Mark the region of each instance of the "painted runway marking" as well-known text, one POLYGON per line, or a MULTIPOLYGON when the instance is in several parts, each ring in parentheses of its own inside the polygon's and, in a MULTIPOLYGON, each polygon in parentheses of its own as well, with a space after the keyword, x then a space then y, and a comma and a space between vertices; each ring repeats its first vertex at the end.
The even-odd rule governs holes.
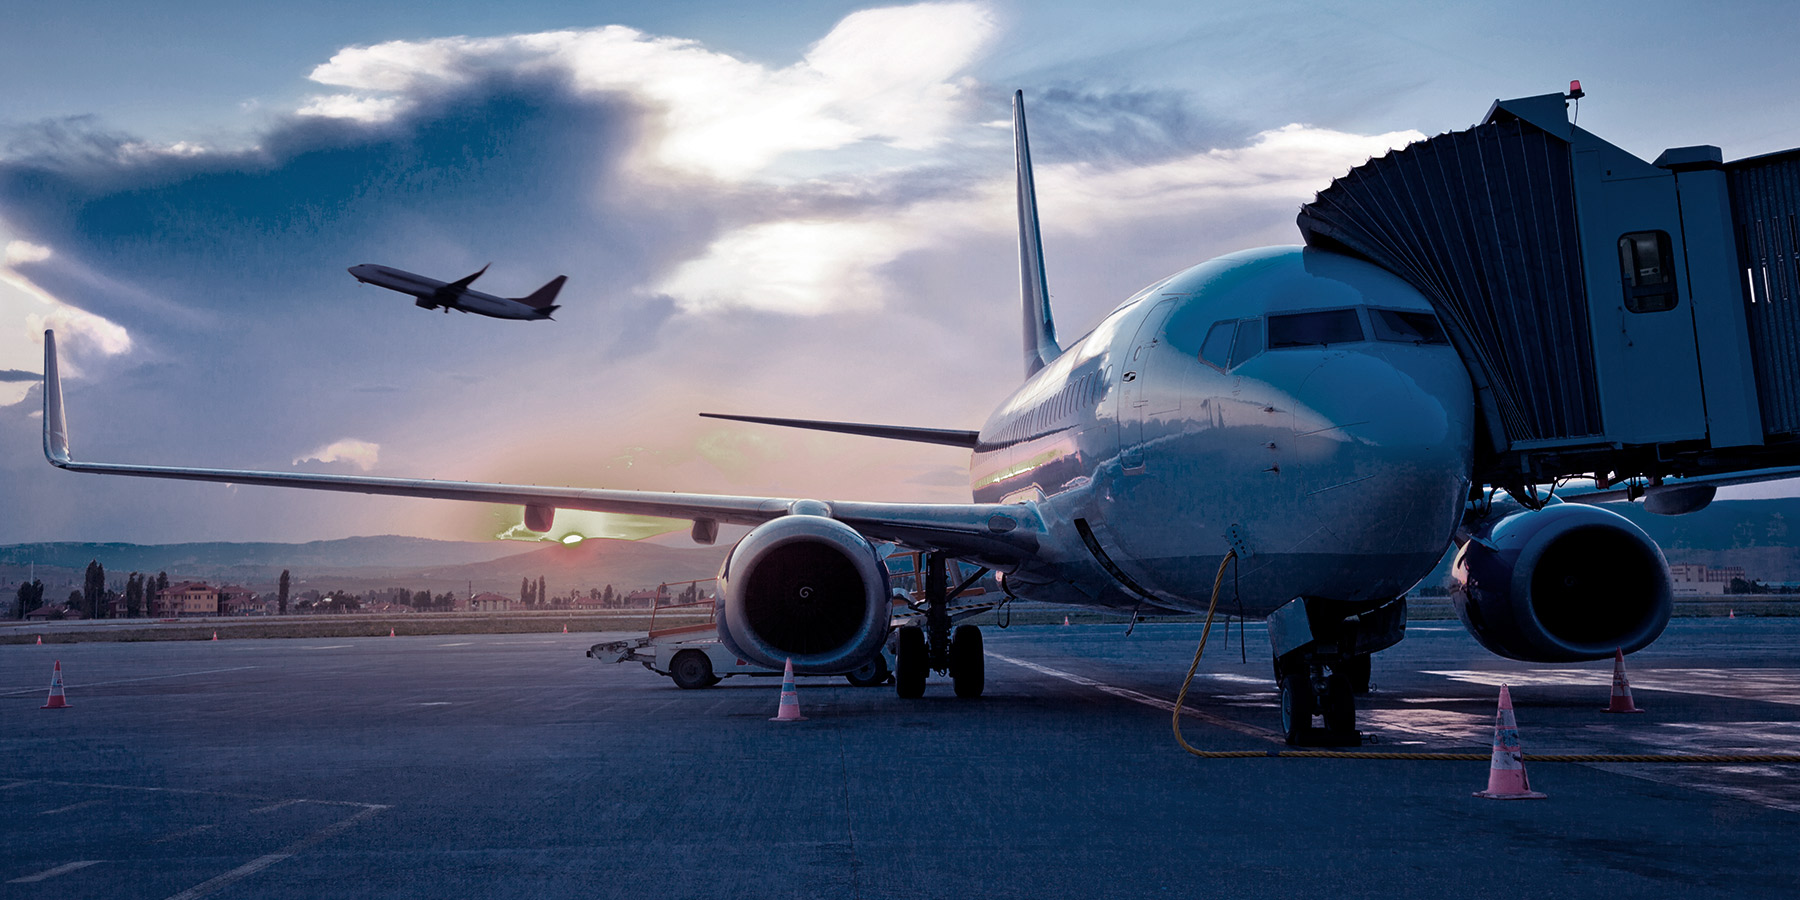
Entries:
POLYGON ((104 862, 104 860, 85 860, 68 863, 31 875, 8 880, 7 884, 20 884, 40 882, 61 875, 104 862))
MULTIPOLYGON (((988 651, 987 657, 1007 662, 1046 675, 1098 690, 1108 694, 1168 712, 1173 712, 1175 708, 1174 702, 1150 696, 1137 691, 1118 687, 1038 664, 988 651)), ((1283 736, 1274 731, 1243 723, 1186 706, 1182 713, 1206 723, 1245 735, 1275 742, 1285 742, 1283 736)))
MULTIPOLYGON (((1658 668, 1628 673, 1633 689, 1672 692, 1800 706, 1800 696, 1794 688, 1800 681, 1800 670, 1781 668, 1658 668)), ((1494 687, 1504 684, 1515 686, 1574 686, 1606 688, 1611 682, 1611 670, 1528 669, 1523 671, 1427 670, 1425 674, 1494 687)))
POLYGON ((437 706, 452 705, 453 701, 428 701, 418 703, 419 706, 437 706))
POLYGON ((194 900, 209 895, 337 835, 389 808, 385 805, 373 804, 361 804, 364 808, 359 812, 316 831, 270 854, 265 855, 186 890, 170 896, 167 900, 194 900))
POLYGON ((326 645, 324 646, 317 646, 303 647, 299 649, 312 650, 318 650, 341 649, 350 648, 355 645, 326 645))
POLYGON ((98 805, 100 805, 103 801, 99 799, 91 799, 54 809, 42 811, 39 815, 51 815, 63 813, 98 805))
POLYGON ((437 645, 441 647, 454 647, 471 646, 476 642, 455 642, 453 643, 448 643, 437 645))
MULTIPOLYGON (((190 676, 253 669, 259 666, 237 666, 230 667, 134 678, 100 682, 87 682, 65 681, 68 688, 86 688, 190 676)), ((22 694, 45 692, 45 688, 39 687, 0 693, 0 696, 12 696, 22 694)))
POLYGON ((251 813, 263 813, 278 810, 290 806, 306 802, 308 802, 302 799, 290 799, 280 801, 250 810, 251 813))

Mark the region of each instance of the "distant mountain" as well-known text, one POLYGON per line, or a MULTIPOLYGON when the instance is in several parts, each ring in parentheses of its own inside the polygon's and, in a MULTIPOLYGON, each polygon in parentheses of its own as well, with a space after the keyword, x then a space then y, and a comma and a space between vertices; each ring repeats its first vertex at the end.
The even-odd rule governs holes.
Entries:
POLYGON ((97 558, 108 570, 166 571, 178 569, 187 574, 207 575, 226 570, 315 567, 348 569, 352 568, 441 566, 482 562, 533 551, 539 545, 516 542, 454 542, 393 535, 383 535, 293 544, 265 542, 214 542, 155 545, 68 542, 0 545, 0 565, 28 565, 81 568, 97 558))
MULTIPOLYGON (((58 596, 77 585, 90 560, 98 560, 107 570, 109 583, 120 587, 129 571, 167 572, 172 579, 201 579, 241 584, 259 591, 272 590, 282 569, 293 573, 293 591, 342 589, 357 592, 393 587, 463 594, 471 587, 516 597, 521 579, 543 577, 552 594, 611 585, 621 591, 714 576, 729 546, 694 548, 615 540, 590 540, 578 545, 516 542, 452 542, 390 535, 293 544, 215 542, 160 545, 64 542, 0 546, 0 587, 9 589, 33 572, 58 596)), ((11 596, 0 597, 1 607, 11 596)))

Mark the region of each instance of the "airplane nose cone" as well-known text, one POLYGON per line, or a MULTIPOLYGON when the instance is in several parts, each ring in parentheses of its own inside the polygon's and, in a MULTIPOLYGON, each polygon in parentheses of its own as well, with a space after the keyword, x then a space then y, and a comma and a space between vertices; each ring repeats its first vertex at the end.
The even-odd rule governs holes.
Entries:
POLYGON ((1393 354, 1347 353, 1326 358, 1307 379, 1300 393, 1308 402, 1295 415, 1294 464, 1310 483, 1316 500, 1329 504, 1346 504, 1345 513, 1377 525, 1360 536, 1341 538, 1362 543, 1359 552, 1440 552, 1466 497, 1473 442, 1473 398, 1465 369, 1448 349, 1402 347, 1393 354))

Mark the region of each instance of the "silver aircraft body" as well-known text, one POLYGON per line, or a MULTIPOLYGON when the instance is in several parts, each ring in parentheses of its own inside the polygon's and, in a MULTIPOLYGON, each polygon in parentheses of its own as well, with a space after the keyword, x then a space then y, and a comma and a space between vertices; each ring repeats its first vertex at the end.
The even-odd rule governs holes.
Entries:
POLYGON ((1369 655, 1402 638, 1405 595, 1455 545, 1469 631, 1497 654, 1542 661, 1597 659, 1644 647, 1660 634, 1673 606, 1661 551, 1628 520, 1595 506, 1571 502, 1526 512, 1494 490, 1471 491, 1476 412, 1470 376, 1424 295, 1396 276, 1365 261, 1317 249, 1271 247, 1222 256, 1150 284, 1065 348, 1057 339, 1048 300, 1022 100, 1014 98, 1025 378, 977 431, 725 415, 721 418, 969 448, 972 503, 922 504, 687 494, 83 462, 71 458, 52 335, 46 337, 45 450, 52 464, 75 471, 516 504, 533 531, 551 532, 557 508, 686 518, 698 542, 714 542, 720 522, 751 526, 721 567, 716 618, 720 639, 740 657, 778 670, 788 658, 800 672, 841 674, 880 664, 883 644, 897 640, 896 691, 904 698, 922 694, 928 669, 950 674, 959 696, 979 696, 983 677, 979 629, 956 625, 945 560, 998 571, 1006 595, 1146 614, 1206 611, 1227 561, 1237 565, 1223 611, 1268 617, 1288 739, 1304 739, 1316 711, 1336 738, 1354 740, 1352 685, 1367 682, 1369 655), (893 625, 893 595, 879 542, 922 551, 927 559, 925 628, 893 625), (1602 582, 1612 594, 1603 608, 1588 602, 1602 582))
POLYGON ((529 320, 550 319, 558 307, 554 302, 567 277, 559 275, 531 294, 518 298, 505 298, 471 289, 470 285, 487 270, 487 266, 468 276, 452 282, 446 282, 391 267, 374 264, 360 264, 346 270, 360 282, 415 296, 415 305, 428 310, 442 308, 447 314, 451 309, 495 318, 529 320))

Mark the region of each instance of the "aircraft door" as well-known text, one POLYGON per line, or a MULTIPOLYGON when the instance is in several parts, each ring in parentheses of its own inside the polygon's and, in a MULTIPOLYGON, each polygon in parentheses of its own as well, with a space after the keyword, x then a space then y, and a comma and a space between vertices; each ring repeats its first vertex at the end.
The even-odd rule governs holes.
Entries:
POLYGON ((1146 469, 1144 446, 1144 426, 1149 398, 1145 388, 1147 371, 1154 351, 1160 344, 1162 325, 1172 311, 1176 297, 1170 296, 1158 301, 1141 320, 1127 357, 1122 363, 1120 402, 1117 412, 1122 467, 1125 474, 1142 474, 1146 469))

